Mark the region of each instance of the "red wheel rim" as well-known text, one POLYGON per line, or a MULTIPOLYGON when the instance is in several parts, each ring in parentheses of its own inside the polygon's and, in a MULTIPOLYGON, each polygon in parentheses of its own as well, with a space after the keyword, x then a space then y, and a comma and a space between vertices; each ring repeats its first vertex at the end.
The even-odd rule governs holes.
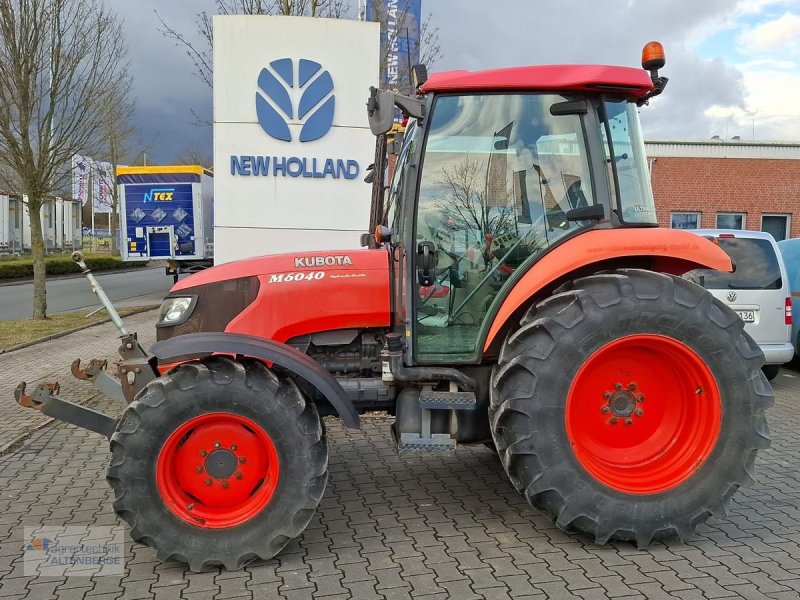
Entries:
POLYGON ((719 437, 722 411, 719 388, 711 372, 702 359, 689 347, 671 338, 655 335, 632 335, 607 344, 592 354, 579 370, 571 385, 566 402, 566 430, 574 453, 584 469, 600 482, 617 491, 633 494, 656 494, 676 487, 691 477, 709 457, 719 437))
POLYGON ((156 483, 161 497, 173 514, 192 525, 208 528, 225 528, 241 524, 261 512, 273 496, 279 479, 279 461, 276 449, 269 435, 258 425, 250 419, 231 413, 209 413, 190 419, 171 434, 161 449, 156 463, 156 483))

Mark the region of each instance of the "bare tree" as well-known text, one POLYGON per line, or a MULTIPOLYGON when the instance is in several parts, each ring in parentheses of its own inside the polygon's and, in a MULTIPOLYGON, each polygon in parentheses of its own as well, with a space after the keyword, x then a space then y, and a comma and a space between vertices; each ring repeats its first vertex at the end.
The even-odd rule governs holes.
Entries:
POLYGON ((196 75, 211 88, 212 84, 213 15, 268 15, 305 16, 335 18, 344 18, 350 10, 349 0, 215 0, 216 10, 212 13, 205 11, 196 14, 195 29, 201 40, 199 44, 185 34, 178 31, 166 23, 158 13, 154 11, 162 27, 162 32, 184 50, 194 64, 196 75))
POLYGON ((213 169, 213 157, 210 152, 206 148, 199 144, 193 144, 184 149, 174 160, 174 164, 185 165, 199 165, 209 170, 213 169))
POLYGON ((123 33, 119 19, 99 0, 0 0, 0 145, 0 171, 0 177, 10 171, 12 181, 0 181, 11 190, 15 182, 26 196, 30 217, 34 273, 33 319, 46 319, 45 252, 40 216, 43 200, 54 192, 69 173, 66 167, 74 154, 94 153, 100 147, 109 117, 108 106, 115 101, 117 90, 130 88, 123 33))
MULTIPOLYGON (((162 25, 162 32, 186 52, 195 66, 195 74, 210 87, 212 86, 213 15, 272 15, 347 18, 352 14, 349 0, 216 0, 216 10, 213 14, 206 11, 197 13, 195 20, 195 32, 200 38, 199 44, 190 37, 167 24, 156 11, 156 16, 162 25)), ((439 41, 439 28, 431 24, 432 16, 428 16, 419 26, 418 41, 411 46, 413 51, 419 50, 422 62, 431 67, 441 56, 441 47, 439 41)), ((409 16, 403 10, 391 15, 396 23, 381 53, 380 73, 384 73, 392 46, 401 41, 411 25, 409 16)), ((385 29, 390 15, 384 8, 387 0, 366 0, 373 3, 374 13, 385 29)), ((408 81, 408 65, 400 65, 399 81, 408 81)), ((207 120, 197 119, 203 124, 208 124, 207 120)))
POLYGON ((113 253, 118 252, 117 242, 119 191, 116 182, 116 170, 120 165, 133 163, 137 158, 146 155, 151 145, 142 141, 132 121, 135 111, 135 100, 127 93, 128 89, 119 89, 114 92, 115 99, 106 108, 109 114, 105 124, 101 150, 96 154, 101 163, 106 163, 106 168, 95 169, 94 176, 99 179, 99 183, 108 190, 106 205, 109 211, 109 232, 111 239, 111 249, 113 253))
POLYGON ((505 165, 501 163, 496 167, 502 167, 502 173, 495 172, 491 159, 488 164, 467 155, 463 160, 441 168, 440 177, 435 183, 443 191, 433 204, 438 214, 430 217, 440 222, 427 223, 432 231, 473 231, 482 240, 481 251, 487 269, 491 261, 495 246, 503 246, 510 240, 513 245, 521 237, 525 238, 525 248, 529 252, 540 243, 535 235, 520 232, 517 213, 518 205, 506 182, 505 165))

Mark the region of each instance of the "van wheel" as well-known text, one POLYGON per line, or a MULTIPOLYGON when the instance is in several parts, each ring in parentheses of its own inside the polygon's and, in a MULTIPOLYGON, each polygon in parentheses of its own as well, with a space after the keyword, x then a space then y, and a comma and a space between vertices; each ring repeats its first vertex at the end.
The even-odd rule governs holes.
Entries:
POLYGON ((776 364, 770 364, 762 366, 762 371, 768 380, 772 382, 778 374, 780 369, 780 365, 776 364))

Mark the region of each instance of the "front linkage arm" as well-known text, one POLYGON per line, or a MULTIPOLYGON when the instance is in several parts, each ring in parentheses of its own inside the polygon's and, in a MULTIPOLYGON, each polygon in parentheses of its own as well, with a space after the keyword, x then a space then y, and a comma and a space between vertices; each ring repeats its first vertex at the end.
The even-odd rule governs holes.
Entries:
POLYGON ((32 395, 26 395, 26 382, 21 382, 15 390, 14 395, 16 402, 21 406, 37 410, 48 416, 101 434, 109 438, 114 433, 118 420, 90 408, 74 404, 57 396, 60 389, 58 383, 50 384, 44 383, 38 385, 32 395))
MULTIPOLYGON (((81 359, 76 359, 71 365, 71 373, 76 379, 89 382, 105 395, 114 400, 123 400, 130 403, 138 392, 148 383, 156 378, 157 374, 151 362, 152 357, 139 344, 136 333, 129 333, 125 328, 119 315, 86 264, 81 252, 73 252, 72 259, 82 270, 83 275, 89 280, 93 290, 108 313, 121 335, 121 344, 118 351, 123 360, 118 367, 118 380, 106 373, 108 360, 95 358, 90 360, 85 368, 81 368, 81 359)), ((58 396, 60 387, 58 383, 40 383, 31 396, 26 394, 26 382, 21 382, 14 392, 15 400, 19 405, 39 411, 53 418, 111 437, 116 427, 118 420, 92 409, 73 403, 58 396)))

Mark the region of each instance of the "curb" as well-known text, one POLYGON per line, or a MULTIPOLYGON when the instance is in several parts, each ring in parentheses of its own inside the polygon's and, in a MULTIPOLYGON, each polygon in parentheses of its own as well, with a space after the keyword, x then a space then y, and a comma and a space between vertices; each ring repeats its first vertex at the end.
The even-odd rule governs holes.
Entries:
POLYGON ((8 442, 0 446, 0 456, 12 453, 17 450, 36 432, 55 421, 55 419, 48 417, 46 420, 39 424, 34 425, 32 428, 20 434, 15 438, 8 442))
MULTIPOLYGON (((90 323, 73 328, 20 344, 4 349, 0 349, 0 355, 5 354, 28 347, 65 336, 95 326, 111 322, 111 318, 109 317, 102 320, 90 323)), ((126 317, 145 312, 157 310, 158 306, 144 307, 132 311, 125 315, 126 317)))

